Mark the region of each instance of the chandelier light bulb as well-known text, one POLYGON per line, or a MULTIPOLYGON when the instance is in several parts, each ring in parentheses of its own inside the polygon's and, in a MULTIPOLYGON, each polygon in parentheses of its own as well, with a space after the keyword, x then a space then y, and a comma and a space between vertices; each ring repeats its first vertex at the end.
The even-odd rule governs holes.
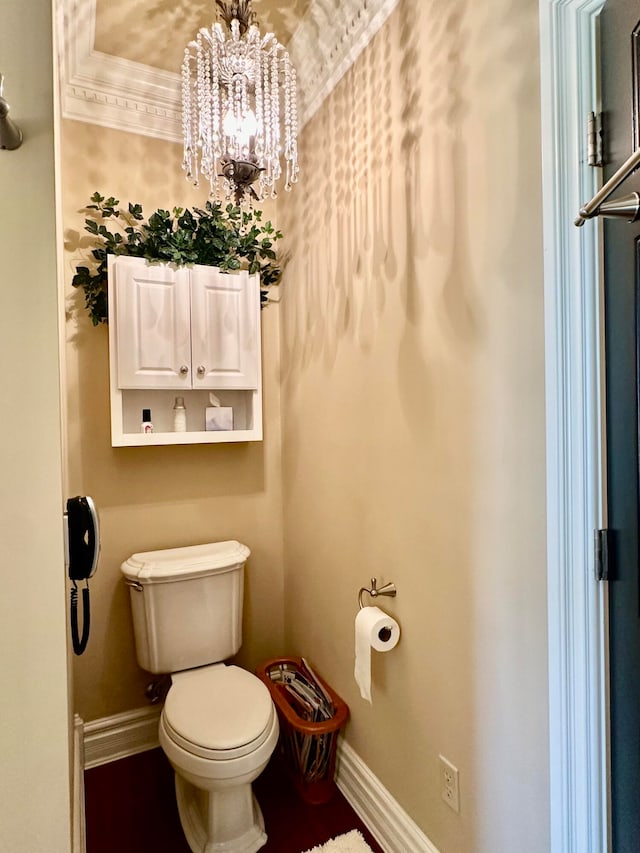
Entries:
POLYGON ((232 147, 235 143, 244 146, 248 146, 252 137, 255 137, 257 130, 257 120, 254 112, 250 109, 244 114, 237 116, 231 107, 226 112, 223 124, 224 133, 231 141, 232 147))

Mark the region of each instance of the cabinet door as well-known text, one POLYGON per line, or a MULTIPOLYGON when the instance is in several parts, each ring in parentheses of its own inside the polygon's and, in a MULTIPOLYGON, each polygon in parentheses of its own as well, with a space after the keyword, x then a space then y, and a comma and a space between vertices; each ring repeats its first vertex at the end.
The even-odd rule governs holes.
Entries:
POLYGON ((117 351, 117 387, 124 389, 147 388, 188 389, 192 386, 191 365, 189 269, 174 268, 166 264, 151 264, 139 258, 119 257, 110 265, 116 274, 110 280, 111 288, 115 282, 115 320, 117 351))
POLYGON ((228 389, 256 389, 258 385, 260 346, 260 310, 259 277, 245 272, 226 274, 215 268, 196 266, 191 271, 191 309, 193 388, 228 389))

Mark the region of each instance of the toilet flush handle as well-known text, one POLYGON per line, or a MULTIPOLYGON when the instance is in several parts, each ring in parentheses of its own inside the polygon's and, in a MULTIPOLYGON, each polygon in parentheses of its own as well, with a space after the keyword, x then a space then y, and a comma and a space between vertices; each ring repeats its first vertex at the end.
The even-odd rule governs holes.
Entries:
POLYGON ((144 588, 140 582, 127 578, 125 578, 125 584, 130 587, 131 587, 137 591, 142 592, 144 588))

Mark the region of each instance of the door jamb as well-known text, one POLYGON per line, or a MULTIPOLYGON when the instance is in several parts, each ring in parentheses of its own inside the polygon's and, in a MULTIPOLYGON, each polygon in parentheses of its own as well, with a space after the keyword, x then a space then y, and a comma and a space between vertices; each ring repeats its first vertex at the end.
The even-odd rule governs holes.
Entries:
POLYGON ((601 853, 609 849, 606 584, 594 581, 592 545, 594 529, 606 526, 603 310, 601 287, 601 237, 595 221, 579 229, 572 223, 582 203, 593 195, 600 183, 600 170, 587 166, 586 123, 588 113, 599 108, 598 23, 604 0, 540 0, 541 94, 542 135, 547 453, 547 539, 551 853, 601 853))

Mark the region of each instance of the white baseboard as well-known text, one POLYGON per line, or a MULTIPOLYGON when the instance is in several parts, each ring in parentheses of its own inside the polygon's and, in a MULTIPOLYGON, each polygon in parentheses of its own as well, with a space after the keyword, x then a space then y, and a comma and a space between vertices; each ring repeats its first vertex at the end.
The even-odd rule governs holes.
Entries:
POLYGON ((154 748, 158 746, 158 728, 160 713, 160 706, 142 708, 86 723, 84 727, 84 767, 88 769, 154 748))
POLYGON ((440 853, 435 846, 402 808, 352 748, 341 738, 338 743, 336 782, 339 789, 386 853, 440 853))
MULTIPOLYGON (((379 843, 387 853, 440 853, 437 849, 402 808, 352 748, 341 738, 338 743, 336 782, 339 789, 379 843)), ((84 725, 84 767, 87 769, 157 747, 160 706, 139 709, 90 722, 84 725)), ((73 853, 85 853, 79 849, 73 853)))
POLYGON ((73 733, 73 820, 72 824, 73 842, 73 853, 86 853, 85 791, 84 786, 84 743, 83 739, 84 727, 83 720, 75 714, 73 733))

